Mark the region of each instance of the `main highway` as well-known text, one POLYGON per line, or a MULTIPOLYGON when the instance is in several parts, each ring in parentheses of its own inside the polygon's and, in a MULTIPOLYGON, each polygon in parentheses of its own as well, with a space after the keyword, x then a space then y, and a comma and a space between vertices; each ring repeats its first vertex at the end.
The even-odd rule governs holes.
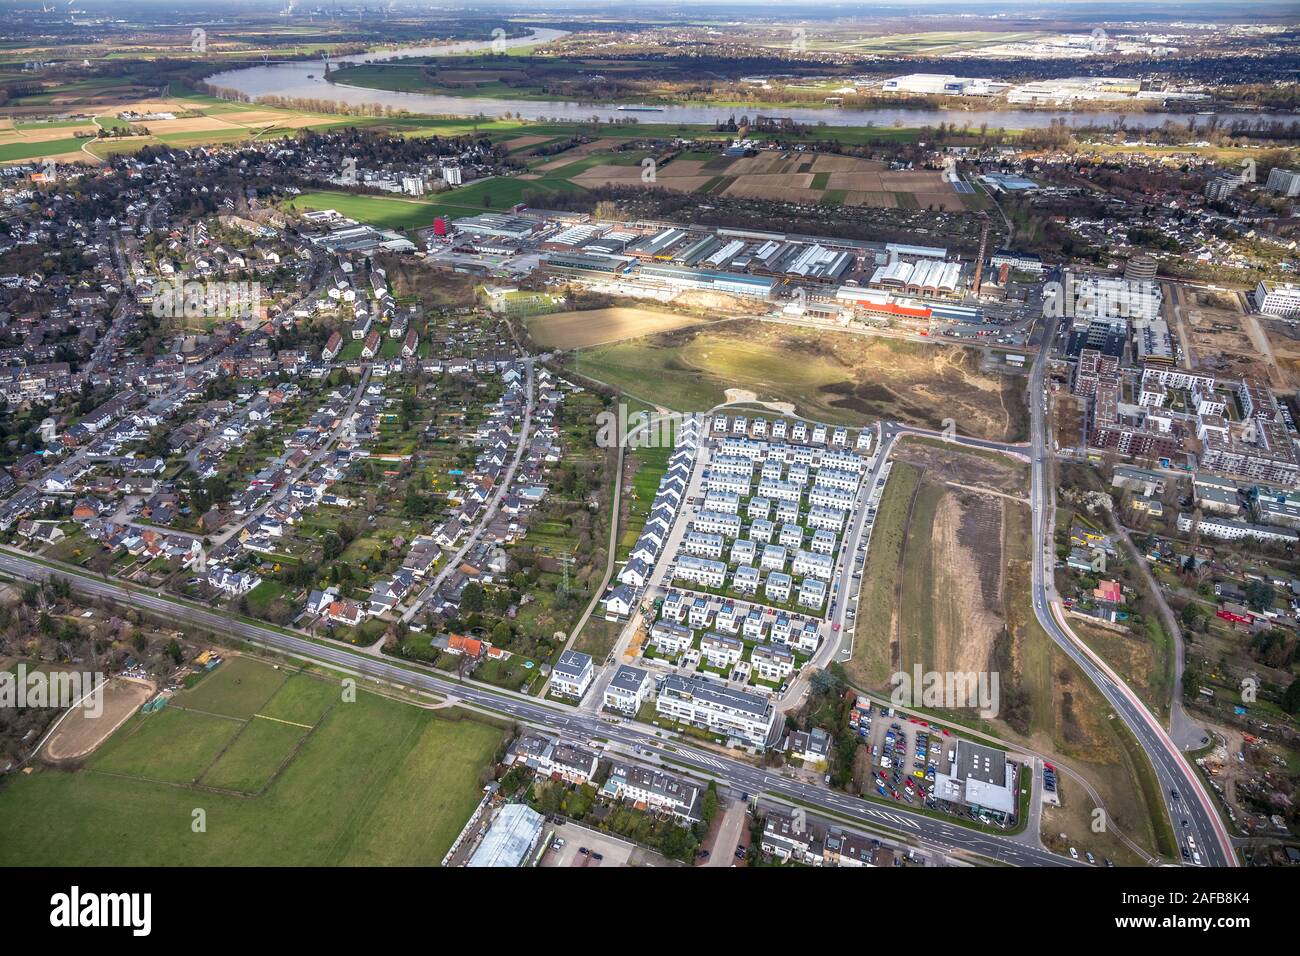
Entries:
POLYGON ((413 666, 403 666, 339 644, 308 639, 145 590, 82 573, 76 568, 33 560, 7 547, 0 549, 0 573, 28 581, 42 581, 54 576, 68 579, 77 593, 140 609, 172 622, 194 626, 302 660, 415 691, 432 693, 582 742, 597 738, 717 780, 733 791, 753 796, 765 795, 861 825, 868 831, 882 829, 937 852, 979 857, 1008 866, 1067 866, 1079 864, 1044 849, 897 806, 865 800, 788 777, 718 753, 708 752, 656 730, 625 722, 614 723, 574 708, 479 684, 456 681, 413 666))

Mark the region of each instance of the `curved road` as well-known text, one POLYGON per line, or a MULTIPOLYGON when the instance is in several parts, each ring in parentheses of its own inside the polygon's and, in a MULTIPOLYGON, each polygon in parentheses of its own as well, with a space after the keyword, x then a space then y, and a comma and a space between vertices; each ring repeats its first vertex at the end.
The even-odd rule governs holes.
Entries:
POLYGON ((1211 866, 1239 866, 1228 832, 1205 786, 1164 728, 1116 673, 1072 632, 1052 591, 1051 570, 1055 566, 1054 535, 1055 498, 1046 473, 1049 450, 1046 377, 1047 359, 1055 337, 1056 321, 1048 318, 1042 345, 1030 377, 1032 506, 1035 518, 1033 528, 1032 589, 1035 615, 1046 632, 1096 686, 1136 738, 1150 760, 1180 845, 1193 835, 1203 862, 1211 866))

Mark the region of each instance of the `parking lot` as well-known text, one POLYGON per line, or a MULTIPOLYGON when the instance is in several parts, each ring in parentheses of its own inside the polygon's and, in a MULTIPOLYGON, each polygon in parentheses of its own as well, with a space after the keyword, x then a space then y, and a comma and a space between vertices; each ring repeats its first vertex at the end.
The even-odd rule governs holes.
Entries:
POLYGON ((943 809, 946 804, 934 798, 935 774, 951 772, 957 739, 941 727, 899 714, 890 717, 888 708, 875 705, 870 708, 870 717, 861 716, 856 730, 863 744, 870 749, 873 774, 873 786, 877 796, 931 809, 943 809))
POLYGON ((543 867, 612 867, 635 866, 676 866, 681 864, 669 860, 654 852, 637 846, 612 835, 602 833, 571 823, 566 823, 554 828, 554 833, 538 864, 543 867), (562 845, 557 849, 556 844, 562 841, 562 845))
POLYGON ((934 808, 935 803, 932 797, 936 772, 947 772, 951 765, 951 755, 956 742, 939 731, 900 717, 890 718, 877 707, 874 711, 870 730, 866 738, 872 749, 872 762, 877 794, 934 808))

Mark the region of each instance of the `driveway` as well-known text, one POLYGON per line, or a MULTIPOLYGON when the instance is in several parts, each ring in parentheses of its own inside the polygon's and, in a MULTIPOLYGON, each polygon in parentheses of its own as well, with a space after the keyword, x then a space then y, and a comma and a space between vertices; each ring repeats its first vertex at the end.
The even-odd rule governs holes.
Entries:
POLYGON ((735 861, 735 850, 745 836, 748 821, 746 803, 730 799, 726 804, 724 813, 713 844, 709 849, 711 854, 704 867, 730 867, 735 861))

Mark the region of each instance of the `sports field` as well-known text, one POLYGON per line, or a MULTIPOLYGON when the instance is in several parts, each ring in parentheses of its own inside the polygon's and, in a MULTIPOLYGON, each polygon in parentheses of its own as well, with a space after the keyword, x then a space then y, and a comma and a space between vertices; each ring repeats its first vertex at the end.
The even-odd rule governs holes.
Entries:
POLYGON ((134 716, 76 771, 44 769, 12 780, 0 794, 0 865, 437 865, 481 797, 479 772, 491 762, 502 735, 500 729, 360 691, 354 703, 345 701, 337 681, 239 656, 227 661, 159 712, 134 716), (194 810, 204 810, 206 831, 193 832, 194 810))
POLYGON ((397 229, 420 228, 430 226, 439 213, 434 204, 420 200, 391 198, 332 191, 314 191, 300 194, 284 204, 286 208, 296 210, 317 210, 334 209, 344 216, 382 228, 397 229))

